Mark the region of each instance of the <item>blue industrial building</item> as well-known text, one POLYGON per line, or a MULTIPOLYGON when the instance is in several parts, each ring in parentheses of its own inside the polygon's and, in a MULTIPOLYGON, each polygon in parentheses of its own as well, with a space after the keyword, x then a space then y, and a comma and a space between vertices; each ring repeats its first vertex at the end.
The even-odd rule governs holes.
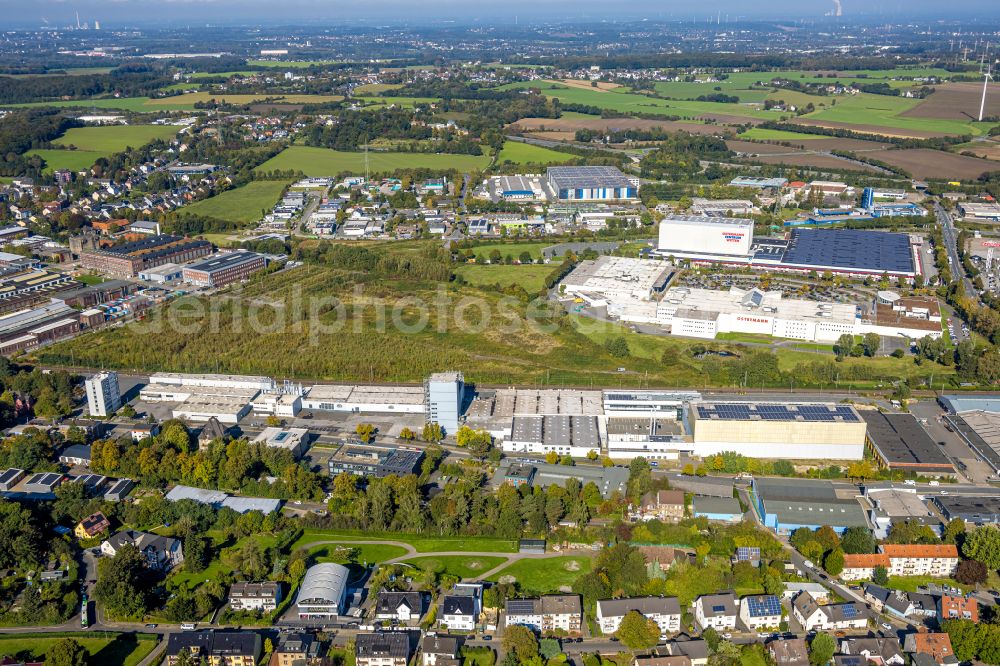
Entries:
POLYGON ((725 522, 737 522, 741 521, 743 514, 740 504, 735 498, 729 497, 700 496, 695 495, 692 500, 692 514, 696 517, 703 517, 709 520, 725 522))
POLYGON ((843 500, 838 498, 832 484, 828 481, 798 479, 756 478, 751 483, 750 496, 761 520, 765 526, 781 534, 789 534, 802 526, 814 530, 827 525, 839 534, 851 526, 869 527, 864 511, 856 500, 843 500))
POLYGON ((548 167, 547 176, 550 187, 560 201, 588 201, 636 199, 638 195, 638 187, 617 168, 609 166, 584 166, 580 167, 548 167))

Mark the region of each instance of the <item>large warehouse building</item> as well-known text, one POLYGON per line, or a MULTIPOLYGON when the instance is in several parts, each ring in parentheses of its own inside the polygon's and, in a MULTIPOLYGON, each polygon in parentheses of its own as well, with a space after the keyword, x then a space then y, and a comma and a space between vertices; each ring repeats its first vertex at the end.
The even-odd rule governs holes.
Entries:
POLYGON ((251 252, 239 251, 215 255, 205 260, 188 265, 183 268, 183 279, 197 286, 216 288, 220 288, 234 282, 245 280, 254 273, 267 267, 265 256, 251 252))
POLYGON ((815 404, 725 403, 704 402, 693 406, 691 413, 695 455, 706 456, 727 451, 734 451, 748 457, 765 458, 836 460, 860 460, 864 454, 866 426, 856 410, 848 405, 815 404))
POLYGON ((670 215, 660 223, 658 248, 660 254, 684 258, 712 261, 726 261, 741 260, 745 263, 750 256, 753 238, 753 221, 749 219, 701 216, 670 215))
POLYGON ((751 483, 750 494, 764 525, 782 534, 789 534, 801 526, 814 530, 827 525, 840 534, 851 526, 869 527, 865 513, 856 499, 841 499, 830 482, 817 480, 769 478, 755 478, 751 483))
POLYGON ((880 467, 894 471, 900 471, 929 476, 953 476, 957 473, 954 467, 939 445, 934 442, 912 414, 889 414, 876 411, 866 410, 859 413, 867 425, 866 445, 880 467))
POLYGON ((547 182, 559 201, 587 201, 628 200, 638 198, 638 181, 627 177, 617 167, 607 166, 583 166, 579 167, 548 167, 547 172, 547 182))

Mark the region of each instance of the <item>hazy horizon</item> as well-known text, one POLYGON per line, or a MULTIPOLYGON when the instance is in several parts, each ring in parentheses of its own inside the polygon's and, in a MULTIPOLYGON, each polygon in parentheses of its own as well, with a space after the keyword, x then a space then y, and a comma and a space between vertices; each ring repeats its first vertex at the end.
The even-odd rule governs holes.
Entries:
MULTIPOLYGON (((460 24, 494 23, 498 25, 519 24, 523 26, 560 19, 583 22, 649 20, 707 20, 711 16, 730 22, 741 20, 822 19, 834 9, 834 0, 769 0, 756 6, 736 0, 720 0, 699 4, 693 12, 690 3, 673 0, 637 0, 624 7, 602 0, 550 0, 542 4, 525 0, 508 0, 502 3, 473 3, 457 0, 427 0, 419 3, 397 0, 372 0, 366 3, 333 3, 314 0, 284 0, 277 11, 274 2, 255 0, 37 0, 27 3, 0 0, 8 26, 35 27, 45 24, 57 27, 75 24, 77 11, 82 21, 97 21, 109 28, 121 25, 277 25, 338 25, 342 23, 437 25, 451 21, 460 24)), ((1000 17, 1000 6, 986 7, 981 0, 955 0, 944 10, 939 2, 928 0, 895 0, 860 3, 855 0, 842 0, 843 19, 871 17, 897 21, 911 18, 923 21, 960 19, 975 16, 981 18, 1000 17)))

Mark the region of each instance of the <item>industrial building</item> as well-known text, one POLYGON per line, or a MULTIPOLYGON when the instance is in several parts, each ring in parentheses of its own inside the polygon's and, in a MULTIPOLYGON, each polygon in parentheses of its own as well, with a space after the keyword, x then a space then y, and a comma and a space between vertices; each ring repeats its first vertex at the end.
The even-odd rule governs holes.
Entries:
POLYGON ((684 215, 669 215, 662 220, 659 227, 659 255, 713 261, 747 260, 751 253, 754 223, 751 219, 684 215))
POLYGON ((866 447, 879 466, 885 469, 907 472, 914 475, 937 476, 954 476, 956 471, 953 465, 940 446, 935 443, 912 414, 893 414, 864 409, 860 414, 867 426, 866 447))
POLYGON ((809 271, 878 275, 887 274, 893 277, 913 277, 918 272, 910 237, 906 234, 875 231, 844 229, 796 229, 791 232, 788 247, 779 263, 782 268, 809 271))
POLYGON ((502 446, 506 453, 541 454, 555 453, 561 456, 584 457, 591 452, 600 453, 601 449, 598 420, 595 416, 546 415, 514 416, 510 437, 504 439, 502 446))
POLYGON ((550 198, 547 179, 543 176, 538 174, 530 174, 526 175, 508 175, 494 176, 488 179, 484 180, 479 192, 483 197, 496 201, 525 201, 544 202, 550 198))
POLYGON ((959 518, 972 525, 1000 524, 1000 495, 991 496, 975 495, 968 496, 950 495, 936 495, 930 500, 947 521, 959 518))
POLYGON ((560 288, 566 295, 581 298, 595 306, 606 305, 609 313, 630 321, 656 321, 656 304, 652 299, 664 290, 673 274, 672 268, 662 262, 631 258, 602 256, 594 260, 581 261, 563 280, 560 288))
POLYGON ((639 416, 632 417, 607 417, 606 426, 607 456, 614 460, 630 460, 636 457, 643 457, 649 460, 677 460, 681 452, 689 453, 693 451, 693 443, 685 430, 682 420, 661 417, 639 416))
POLYGON ((629 200, 638 198, 638 181, 625 176, 618 167, 606 166, 583 166, 579 167, 548 167, 547 172, 547 181, 556 198, 561 201, 629 200))
POLYGON ((765 458, 839 460, 859 460, 863 457, 865 440, 865 423, 852 406, 827 404, 720 403, 706 402, 693 406, 691 413, 695 455, 706 456, 727 451, 734 451, 748 457, 765 458))
POLYGON ((958 207, 959 214, 966 220, 971 221, 979 221, 1000 222, 1000 203, 992 202, 959 202, 958 207))
POLYGON ((694 196, 690 210, 693 215, 709 217, 724 217, 730 214, 737 217, 742 216, 749 216, 757 211, 752 201, 748 199, 730 199, 726 200, 708 199, 694 196))
POLYGON ((212 245, 208 241, 191 239, 163 234, 108 248, 82 252, 80 256, 81 266, 85 269, 119 277, 130 278, 145 270, 168 263, 183 263, 207 256, 212 253, 212 245))
POLYGON ((382 478, 390 475, 403 476, 418 473, 425 453, 419 449, 374 446, 357 443, 342 445, 328 461, 328 470, 331 478, 343 473, 359 476, 382 478))
POLYGON ((308 430, 304 428, 291 428, 267 427, 251 441, 255 443, 261 443, 269 447, 287 450, 297 459, 301 456, 305 449, 308 436, 308 430))
POLYGON ((52 299, 48 303, 0 316, 0 354, 7 355, 34 348, 42 344, 75 334, 80 330, 80 313, 72 308, 64 300, 52 299))
POLYGON ((417 414, 425 412, 425 390, 419 387, 325 385, 316 385, 308 389, 302 399, 302 409, 309 410, 362 413, 398 413, 417 414))
POLYGON ((918 495, 915 488, 911 486, 898 487, 894 484, 869 483, 864 489, 864 496, 871 506, 867 513, 873 528, 873 534, 879 539, 886 539, 894 523, 911 523, 928 527, 936 534, 940 536, 943 528, 939 517, 930 511, 924 500, 918 495))
POLYGON ((734 287, 727 291, 678 287, 668 290, 656 307, 656 322, 669 326, 673 335, 713 339, 720 333, 739 332, 818 342, 834 342, 843 334, 855 334, 858 328, 859 312, 855 304, 823 303, 801 299, 788 299, 783 297, 780 291, 745 290, 734 287))
POLYGON ((306 572, 296 598, 296 607, 299 620, 321 619, 327 620, 335 618, 343 612, 347 593, 347 586, 350 574, 346 567, 333 563, 320 563, 312 566, 306 572))
POLYGON ((857 500, 839 499, 831 482, 815 480, 770 478, 754 478, 751 483, 750 496, 764 525, 782 534, 789 534, 800 527, 815 529, 827 525, 839 533, 852 526, 869 527, 863 510, 857 500))
POLYGON ((227 507, 241 514, 251 511, 258 511, 266 515, 280 510, 283 501, 278 499, 237 496, 233 496, 221 491, 205 489, 182 485, 176 485, 164 497, 169 501, 177 501, 188 500, 218 508, 227 507))
POLYGON ((120 409, 122 404, 117 373, 112 371, 104 371, 89 377, 85 382, 89 415, 94 416, 107 417, 112 415, 120 409))
POLYGON ((188 265, 183 268, 183 280, 196 286, 211 288, 220 288, 232 283, 246 280, 252 274, 265 268, 267 264, 265 256, 252 252, 239 251, 220 254, 205 260, 188 265))
POLYGON ((461 372, 442 372, 433 374, 424 382, 424 406, 428 421, 440 425, 444 430, 446 434, 453 434, 459 429, 459 420, 463 412, 464 390, 464 378, 461 372))
POLYGON ((551 485, 564 486, 567 480, 572 478, 577 480, 583 485, 593 482, 598 488, 605 499, 611 498, 616 493, 624 498, 629 478, 629 469, 622 467, 569 466, 531 461, 524 462, 509 458, 504 458, 500 462, 491 482, 493 486, 510 485, 514 486, 527 485, 545 488, 551 485))

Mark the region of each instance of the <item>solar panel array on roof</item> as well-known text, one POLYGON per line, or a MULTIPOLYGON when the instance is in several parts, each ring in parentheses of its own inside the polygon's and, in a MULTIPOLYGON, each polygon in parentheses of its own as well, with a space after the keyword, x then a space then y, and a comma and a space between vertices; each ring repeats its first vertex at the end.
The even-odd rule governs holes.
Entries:
POLYGON ((782 264, 824 268, 824 267, 895 273, 914 273, 914 261, 909 238, 907 234, 845 229, 828 230, 812 229, 794 229, 791 234, 788 248, 783 259, 782 264))
POLYGON ((736 552, 736 557, 737 561, 746 561, 759 560, 761 556, 761 551, 759 547, 737 547, 736 552))
POLYGON ((725 612, 726 608, 724 605, 713 605, 712 608, 713 613, 721 613, 725 612))
POLYGON ((629 186, 629 181, 617 167, 605 166, 583 166, 581 167, 548 167, 547 174, 550 180, 556 183, 558 187, 571 189, 582 188, 619 188, 629 186))
POLYGON ((763 596, 752 596, 743 600, 748 604, 749 613, 751 617, 781 616, 782 612, 780 599, 776 596, 772 595, 767 595, 763 596))
POLYGON ((698 418, 705 419, 732 420, 796 421, 815 422, 848 422, 855 423, 859 421, 859 417, 852 407, 844 405, 807 404, 793 405, 738 403, 707 403, 697 406, 698 418))
POLYGON ((535 606, 535 601, 530 599, 517 599, 513 600, 508 600, 506 605, 508 614, 511 615, 530 615, 534 614, 535 606))
POLYGON ((846 604, 842 606, 842 614, 845 619, 852 619, 858 616, 858 609, 852 604, 846 604))

